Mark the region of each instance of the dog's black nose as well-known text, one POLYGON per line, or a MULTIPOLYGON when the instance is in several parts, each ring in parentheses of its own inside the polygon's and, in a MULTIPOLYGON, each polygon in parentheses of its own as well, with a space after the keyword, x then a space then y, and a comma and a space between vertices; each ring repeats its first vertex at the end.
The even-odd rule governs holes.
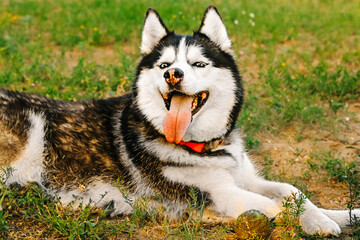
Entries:
POLYGON ((174 86, 181 82, 183 78, 184 74, 184 73, 181 69, 177 68, 170 68, 172 69, 168 69, 163 75, 167 83, 173 86, 174 86))

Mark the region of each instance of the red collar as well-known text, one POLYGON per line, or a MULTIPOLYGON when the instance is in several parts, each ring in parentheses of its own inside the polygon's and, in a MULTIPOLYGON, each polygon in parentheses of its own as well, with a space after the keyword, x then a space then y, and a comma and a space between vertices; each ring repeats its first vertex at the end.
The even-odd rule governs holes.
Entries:
POLYGON ((182 141, 178 144, 186 146, 190 148, 194 151, 200 153, 203 151, 205 144, 205 142, 200 143, 196 142, 184 142, 182 141))
POLYGON ((198 153, 200 153, 204 152, 204 147, 206 151, 212 148, 215 148, 221 144, 223 140, 221 139, 219 140, 215 140, 214 143, 216 144, 212 144, 203 142, 185 142, 181 141, 179 144, 187 147, 198 153))

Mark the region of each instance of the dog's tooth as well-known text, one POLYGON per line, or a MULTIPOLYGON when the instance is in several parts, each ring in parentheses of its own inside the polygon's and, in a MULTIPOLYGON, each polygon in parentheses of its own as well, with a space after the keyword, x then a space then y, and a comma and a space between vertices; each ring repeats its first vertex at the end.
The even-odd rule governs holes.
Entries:
POLYGON ((193 101, 192 104, 192 110, 193 110, 197 107, 198 101, 198 97, 196 96, 193 101))
POLYGON ((207 97, 207 93, 205 92, 204 91, 201 95, 202 100, 203 100, 207 97))

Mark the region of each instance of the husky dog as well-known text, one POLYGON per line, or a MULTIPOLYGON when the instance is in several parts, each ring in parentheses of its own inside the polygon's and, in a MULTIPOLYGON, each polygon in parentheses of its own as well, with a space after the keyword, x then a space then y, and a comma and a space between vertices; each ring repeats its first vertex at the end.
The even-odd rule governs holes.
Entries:
MULTIPOLYGON (((289 184, 267 181, 259 177, 244 149, 241 137, 235 125, 243 100, 243 90, 239 73, 226 29, 216 8, 211 5, 205 13, 199 30, 188 36, 177 35, 167 29, 157 12, 153 8, 147 11, 142 34, 141 51, 142 57, 136 71, 136 76, 131 93, 117 98, 79 102, 57 101, 33 94, 27 94, 4 90, 0 90, 0 166, 14 169, 5 184, 25 184, 36 181, 48 194, 59 198, 62 203, 90 203, 99 207, 112 206, 113 215, 131 213, 132 209, 128 202, 142 196, 162 195, 164 205, 170 217, 180 217, 186 208, 189 196, 194 188, 198 199, 204 201, 215 211, 222 215, 236 218, 244 211, 252 209, 258 210, 270 217, 276 216, 282 209, 282 198, 300 191, 289 184), (126 198, 116 185, 119 180, 128 192, 126 198)), ((337 235, 341 232, 340 227, 349 223, 348 211, 322 210, 306 200, 301 221, 304 230, 310 234, 320 233, 337 235)))

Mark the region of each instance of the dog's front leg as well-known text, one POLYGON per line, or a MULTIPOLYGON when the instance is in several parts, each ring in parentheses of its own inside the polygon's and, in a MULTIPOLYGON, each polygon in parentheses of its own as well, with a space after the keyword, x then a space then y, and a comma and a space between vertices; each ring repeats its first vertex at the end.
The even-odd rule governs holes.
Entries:
MULTIPOLYGON (((293 192, 294 193, 301 194, 300 190, 291 185, 286 183, 274 182, 265 180, 257 175, 253 168, 249 168, 245 175, 243 169, 234 169, 233 173, 238 185, 242 186, 249 191, 265 196, 272 199, 277 202, 278 206, 281 207, 285 197, 291 196, 293 192)), ((339 226, 335 221, 328 217, 326 213, 322 210, 315 206, 310 200, 306 199, 304 206, 305 212, 301 215, 300 220, 301 224, 305 232, 309 234, 314 234, 316 233, 338 235, 342 232, 339 226)), ((243 165, 249 165, 250 161, 245 152, 243 155, 243 165)))
MULTIPOLYGON (((300 222, 305 232, 309 234, 316 234, 314 233, 325 234, 338 235, 342 232, 338 224, 323 213, 323 211, 317 207, 307 198, 303 206, 305 210, 300 217, 300 222)), ((282 205, 282 201, 284 201, 284 197, 289 197, 292 193, 301 194, 301 191, 289 184, 276 182, 272 182, 268 181, 258 178, 252 185, 251 191, 267 196, 277 201, 279 205, 282 205)))
POLYGON ((274 217, 280 210, 277 202, 265 196, 242 189, 236 185, 233 177, 229 171, 224 169, 207 167, 167 167, 164 171, 164 175, 172 181, 178 182, 185 185, 197 187, 201 191, 209 193, 213 209, 221 214, 235 218, 239 216, 242 212, 253 209, 258 210, 270 217, 274 217))

